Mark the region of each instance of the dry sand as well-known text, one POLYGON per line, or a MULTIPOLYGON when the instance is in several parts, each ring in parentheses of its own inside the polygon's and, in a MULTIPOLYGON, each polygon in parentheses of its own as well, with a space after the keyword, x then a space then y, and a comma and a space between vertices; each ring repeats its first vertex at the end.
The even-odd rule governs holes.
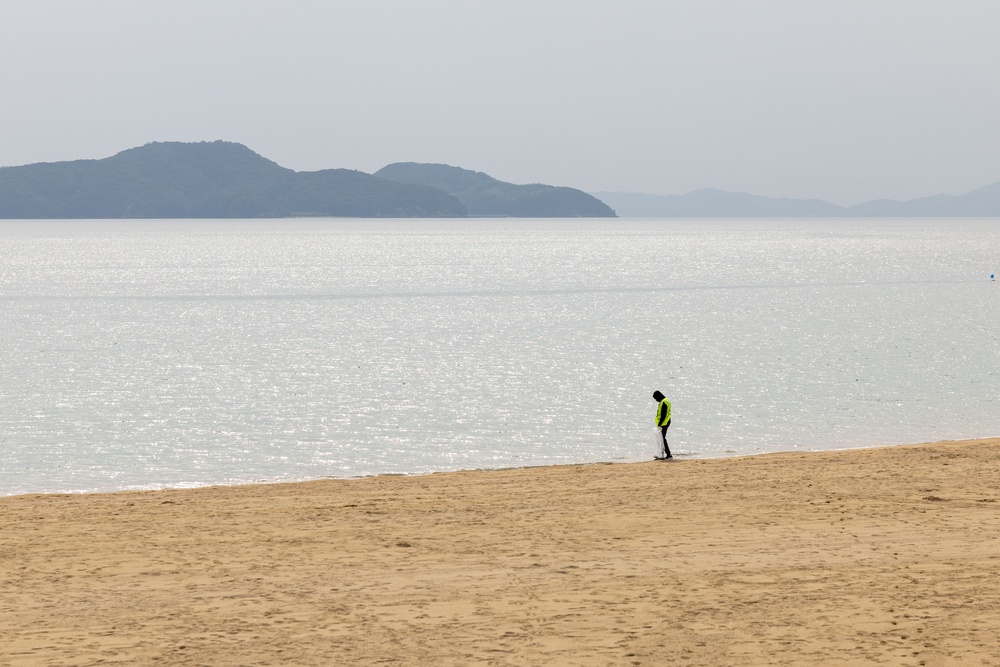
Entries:
POLYGON ((0 665, 271 665, 408 664, 425 665, 770 665, 785 664, 1000 665, 1000 439, 889 448, 710 460, 555 467, 137 493, 29 496, 0 498, 0 665))

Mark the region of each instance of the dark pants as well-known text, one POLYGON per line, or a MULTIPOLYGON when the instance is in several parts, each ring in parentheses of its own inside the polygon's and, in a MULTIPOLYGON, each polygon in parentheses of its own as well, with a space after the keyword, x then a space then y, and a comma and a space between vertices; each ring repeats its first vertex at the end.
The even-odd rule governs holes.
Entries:
POLYGON ((668 421, 665 425, 661 426, 661 433, 663 442, 664 450, 664 457, 669 458, 672 456, 667 442, 667 431, 672 421, 668 421))

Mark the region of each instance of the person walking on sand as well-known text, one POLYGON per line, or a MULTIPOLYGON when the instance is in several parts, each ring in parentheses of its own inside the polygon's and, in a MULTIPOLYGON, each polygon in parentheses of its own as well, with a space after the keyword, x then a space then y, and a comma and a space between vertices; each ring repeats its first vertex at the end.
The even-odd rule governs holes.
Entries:
POLYGON ((656 418, 656 425, 660 428, 661 432, 663 449, 663 455, 654 457, 657 460, 673 460, 667 441, 667 431, 671 423, 672 411, 671 402, 658 390, 653 392, 653 398, 659 403, 656 418))

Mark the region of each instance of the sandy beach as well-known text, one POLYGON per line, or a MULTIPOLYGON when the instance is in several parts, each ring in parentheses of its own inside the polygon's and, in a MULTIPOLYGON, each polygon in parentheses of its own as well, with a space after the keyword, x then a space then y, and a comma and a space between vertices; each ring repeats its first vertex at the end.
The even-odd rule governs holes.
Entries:
POLYGON ((861 450, 633 464, 601 464, 135 493, 19 496, 0 499, 0 665, 298 665, 375 664, 426 665, 774 665, 781 664, 1000 665, 1000 438, 861 450))

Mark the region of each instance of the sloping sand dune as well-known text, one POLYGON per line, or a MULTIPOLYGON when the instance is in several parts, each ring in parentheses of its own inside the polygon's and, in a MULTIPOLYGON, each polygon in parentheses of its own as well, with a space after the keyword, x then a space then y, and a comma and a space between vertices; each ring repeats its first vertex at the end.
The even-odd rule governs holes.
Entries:
POLYGON ((1000 665, 1000 439, 888 448, 712 460, 556 467, 157 492, 62 496, 20 496, 0 499, 0 665, 321 665, 348 664, 452 665, 778 665, 783 664, 1000 665))

